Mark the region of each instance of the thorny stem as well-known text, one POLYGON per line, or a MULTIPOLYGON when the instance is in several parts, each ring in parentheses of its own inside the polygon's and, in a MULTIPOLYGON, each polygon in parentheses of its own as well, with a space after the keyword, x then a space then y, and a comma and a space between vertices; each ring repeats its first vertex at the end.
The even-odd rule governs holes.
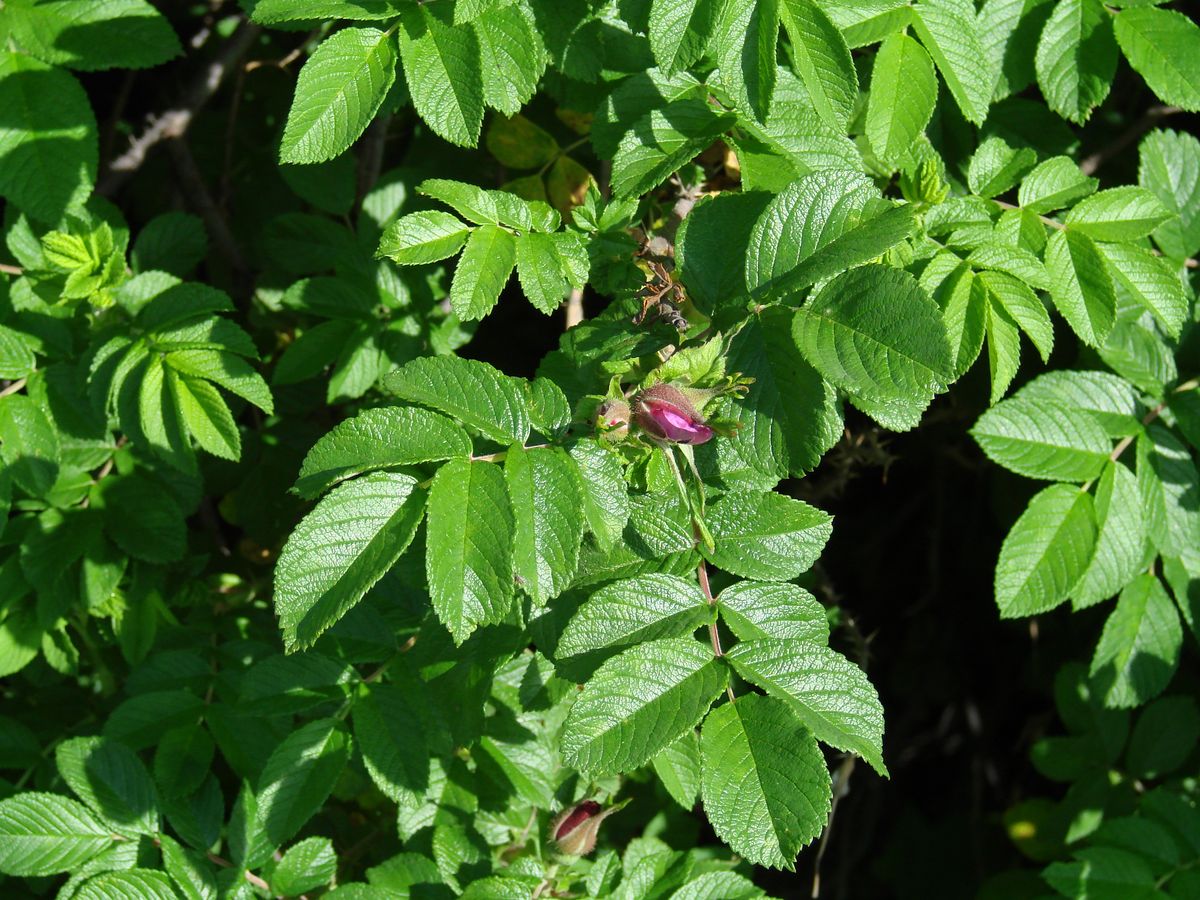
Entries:
MULTIPOLYGON (((697 567, 698 580, 703 594, 710 607, 715 607, 716 599, 712 592, 705 560, 701 559, 697 567)), ((715 621, 708 626, 711 644, 716 658, 724 655, 720 640, 718 627, 715 621)), ((735 702, 735 696, 731 685, 727 683, 726 692, 730 702, 735 702)))

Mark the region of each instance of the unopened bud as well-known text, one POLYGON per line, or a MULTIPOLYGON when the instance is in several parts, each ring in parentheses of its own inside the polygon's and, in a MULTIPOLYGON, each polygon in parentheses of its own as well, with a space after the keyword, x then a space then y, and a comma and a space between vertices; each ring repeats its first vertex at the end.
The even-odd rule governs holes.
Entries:
POLYGON ((640 429, 652 437, 662 440, 683 444, 703 444, 713 437, 714 432, 684 393, 669 384, 661 383, 652 386, 635 395, 633 407, 633 419, 640 429))
POLYGON ((595 847, 599 828, 604 819, 622 807, 624 803, 604 809, 594 800, 586 800, 564 810, 550 823, 550 837, 560 852, 569 856, 583 856, 589 854, 595 847))
POLYGON ((631 412, 629 404, 623 400, 615 399, 610 399, 603 402, 597 407, 596 416, 596 430, 601 439, 612 442, 621 442, 628 434, 631 412))

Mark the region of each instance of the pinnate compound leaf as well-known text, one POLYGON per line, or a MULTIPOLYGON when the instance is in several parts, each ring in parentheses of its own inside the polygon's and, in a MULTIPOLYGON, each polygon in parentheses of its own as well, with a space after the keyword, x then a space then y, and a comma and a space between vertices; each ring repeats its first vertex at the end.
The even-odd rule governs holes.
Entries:
POLYGON ((398 37, 405 76, 417 111, 434 132, 449 142, 467 147, 474 147, 479 137, 483 118, 484 88, 480 48, 475 32, 469 26, 451 27, 425 7, 405 7, 398 37))
POLYGON ((349 759, 352 742, 345 725, 336 719, 321 719, 306 723, 287 736, 270 755, 259 777, 255 791, 258 807, 258 817, 271 841, 277 846, 292 838, 324 804, 349 759))
POLYGON ((820 834, 826 823, 831 807, 831 779, 815 739, 783 701, 759 695, 746 695, 711 712, 701 732, 702 794, 704 809, 715 831, 735 851, 756 865, 792 869, 797 853, 820 834))
POLYGON ((914 7, 913 27, 940 71, 958 106, 967 120, 981 125, 987 115, 995 85, 978 27, 974 3, 969 0, 923 0, 914 7))
POLYGON ((102 737, 82 737, 66 740, 55 749, 55 760, 59 773, 74 793, 106 821, 111 822, 117 831, 126 834, 155 834, 158 830, 158 814, 157 797, 153 781, 144 764, 128 746, 102 737))
POLYGON ((1045 488, 1035 496, 1010 530, 1002 545, 995 572, 995 594, 1001 617, 1012 618, 1046 612, 1063 602, 1085 571, 1092 558, 1097 529, 1092 496, 1072 486, 1057 484, 1045 488))
POLYGON ((416 489, 416 480, 406 474, 375 472, 342 485, 324 497, 293 531, 280 555, 275 572, 275 606, 287 648, 296 649, 310 646, 322 633, 346 614, 387 571, 410 545, 424 510, 424 493, 416 489))
POLYGON ((1092 110, 1107 97, 1115 74, 1118 53, 1110 15, 1100 0, 1059 0, 1042 30, 1036 51, 1035 62, 1038 83, 1050 108, 1065 118, 1080 124, 1087 120, 1092 110))
POLYGON ((301 70, 280 147, 280 161, 293 164, 311 164, 333 159, 349 148, 371 122, 395 79, 396 65, 395 41, 388 33, 371 27, 351 27, 335 32, 318 46, 301 70))
POLYGON ((1153 192, 1176 217, 1166 221, 1154 231, 1154 240, 1166 255, 1177 260, 1193 256, 1200 248, 1200 141, 1195 136, 1167 130, 1155 130, 1144 138, 1139 149, 1139 184, 1153 192))
POLYGON ((1091 684, 1107 708, 1128 708, 1144 704, 1162 691, 1168 684, 1178 664, 1183 635, 1178 613, 1171 599, 1155 575, 1143 573, 1123 590, 1113 611, 1106 622, 1090 666, 1091 684))
POLYGON ((770 638, 740 642, 728 651, 727 657, 741 676, 787 704, 796 716, 820 741, 840 749, 857 753, 882 775, 887 775, 882 748, 884 725, 883 710, 876 692, 860 668, 832 649, 812 643, 770 638))
POLYGON ((806 641, 824 645, 829 639, 829 626, 826 611, 810 592, 793 584, 745 581, 735 583, 721 592, 717 599, 721 618, 739 639, 746 641, 770 638, 806 641))
POLYGON ((513 592, 513 538, 515 523, 502 469, 493 463, 454 459, 443 465, 434 478, 429 497, 426 568, 430 595, 434 611, 459 645, 479 626, 500 622, 511 608, 513 592))
POLYGON ((722 9, 710 48, 718 64, 721 83, 739 110, 762 122, 767 117, 775 85, 780 0, 727 0, 722 9))
POLYGON ((1086 176, 1073 159, 1065 156, 1055 156, 1041 162, 1024 178, 1018 192, 1019 205, 1033 213, 1042 214, 1066 207, 1095 192, 1098 185, 1098 179, 1086 176))
POLYGON ((471 232, 470 227, 451 214, 437 210, 426 210, 408 214, 391 223, 381 239, 378 254, 389 258, 399 265, 416 265, 435 262, 454 255, 461 249, 471 232))
POLYGON ((375 470, 470 456, 472 448, 470 438, 454 421, 438 413, 414 407, 381 407, 366 410, 341 422, 319 440, 305 456, 295 487, 297 493, 308 500, 315 498, 342 480, 375 470))
POLYGON ((1137 186, 1124 186, 1101 191, 1080 201, 1066 216, 1065 221, 1070 230, 1088 235, 1097 241, 1132 241, 1147 236, 1158 226, 1171 217, 1171 213, 1152 191, 1137 186))
POLYGON ((176 372, 194 379, 205 379, 246 400, 270 415, 275 411, 271 391, 262 377, 243 357, 225 351, 209 349, 174 350, 163 359, 167 366, 176 372))
POLYGON ((156 66, 181 53, 179 40, 166 18, 145 0, 109 0, 83 4, 69 0, 14 0, 6 4, 6 17, 13 37, 22 48, 46 62, 81 70, 100 70, 113 68, 138 69, 156 66))
POLYGON ((605 662, 594 674, 576 700, 563 727, 562 750, 565 762, 590 776, 627 772, 642 765, 695 726, 726 685, 728 673, 707 645, 686 637, 644 642, 605 662))
POLYGON ((648 33, 651 50, 660 69, 669 74, 685 69, 697 61, 703 54, 722 6, 719 0, 652 0, 648 23, 648 33))
POLYGON ((808 92, 811 103, 822 118, 841 134, 846 130, 858 97, 858 81, 853 61, 842 34, 821 8, 812 0, 780 0, 779 15, 791 41, 795 64, 808 92))
POLYGON ((384 377, 384 388, 402 399, 437 409, 458 421, 468 429, 503 444, 523 443, 529 435, 530 425, 527 401, 522 381, 503 374, 489 364, 479 361, 447 356, 418 358, 384 377))
POLYGON ((985 412, 971 430, 971 434, 992 461, 1026 477, 1062 481, 1087 481, 1098 477, 1112 448, 1111 441, 1102 426, 1088 413, 1069 406, 1025 398, 1013 398, 997 405, 985 412))
POLYGON ((873 67, 865 124, 867 138, 876 156, 892 166, 898 166, 929 122, 936 106, 938 85, 933 64, 924 48, 914 39, 903 33, 896 33, 887 37, 877 53, 873 67))
POLYGON ((6 110, 0 133, 0 194, 39 222, 56 223, 66 210, 84 203, 94 186, 98 162, 98 142, 96 122, 87 95, 73 76, 22 53, 0 51, 0 108, 6 110))
POLYGON ((1090 606, 1114 596, 1133 579, 1142 563, 1146 538, 1144 516, 1136 478, 1129 469, 1118 463, 1108 463, 1097 484, 1094 504, 1098 528, 1095 549, 1091 563, 1071 592, 1075 609, 1090 606))
POLYGON ((1163 102, 1193 112, 1200 111, 1200 29, 1193 19, 1181 12, 1152 8, 1136 8, 1123 11, 1115 17, 1114 28, 1117 42, 1130 64, 1145 80, 1147 84, 1163 102))
POLYGON ((572 656, 596 650, 621 649, 646 641, 685 636, 712 620, 712 615, 697 584, 677 576, 655 573, 612 583, 595 592, 576 612, 559 638, 556 651, 559 656, 572 656))
POLYGON ((720 568, 743 577, 783 581, 798 577, 816 561, 832 531, 832 516, 801 501, 773 492, 734 491, 721 496, 709 509, 705 520, 715 542, 715 549, 705 556, 720 568))
POLYGON ((515 525, 512 539, 514 571, 522 587, 538 607, 544 605, 570 585, 576 571, 584 528, 583 497, 571 460, 561 448, 551 447, 525 449, 517 444, 508 450, 504 465, 505 480, 512 503, 515 525))
POLYGON ((74 871, 113 844, 112 831, 80 803, 60 795, 27 791, 0 801, 0 871, 6 875, 35 877, 74 871))
POLYGON ((1050 294, 1057 308, 1080 339, 1091 346, 1101 346, 1115 322, 1116 298, 1111 276, 1094 240, 1085 234, 1070 229, 1051 234, 1045 250, 1045 260, 1050 278, 1050 294))

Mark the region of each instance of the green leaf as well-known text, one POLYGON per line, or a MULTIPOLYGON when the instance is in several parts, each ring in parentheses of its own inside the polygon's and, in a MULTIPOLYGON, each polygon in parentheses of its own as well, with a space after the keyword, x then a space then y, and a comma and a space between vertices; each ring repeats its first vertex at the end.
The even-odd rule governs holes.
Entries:
POLYGON ((288 849, 270 873, 271 890, 280 896, 297 896, 329 884, 336 873, 338 860, 330 839, 323 837, 310 837, 297 843, 288 849))
POLYGON ((747 878, 733 871, 708 871, 691 881, 671 894, 671 900, 714 900, 718 898, 725 900, 753 900, 764 896, 763 892, 747 878))
POLYGON ((105 720, 103 730, 104 736, 127 745, 135 750, 142 750, 159 742, 168 731, 186 725, 194 725, 204 711, 204 702, 190 692, 179 690, 163 690, 139 694, 121 703, 105 720))
POLYGON ((65 741, 56 748, 55 759, 60 775, 75 794, 117 830, 126 834, 155 834, 159 829, 157 799, 154 784, 148 771, 133 751, 123 744, 100 737, 81 737, 65 741))
POLYGON ((269 757, 258 780, 255 792, 258 804, 258 817, 271 841, 277 846, 294 836, 324 804, 350 757, 351 739, 344 725, 335 719, 321 719, 304 724, 287 736, 269 757))
POLYGON ((721 10, 721 3, 716 0, 651 0, 647 31, 652 52, 660 69, 669 74, 686 69, 702 57, 717 18, 721 10))
POLYGON ((913 27, 935 63, 964 117, 974 124, 983 124, 995 87, 988 60, 978 29, 974 4, 971 0, 923 0, 914 7, 913 27))
POLYGON ((482 225, 473 230, 457 265, 450 291, 450 301, 453 310, 460 320, 470 321, 484 318, 496 304, 516 262, 516 241, 511 232, 497 225, 482 225))
POLYGON ((429 497, 426 568, 430 596, 435 613, 450 632, 457 644, 461 644, 478 626, 501 622, 511 609, 513 590, 513 538, 515 523, 502 469, 491 463, 454 459, 443 465, 434 478, 429 497))
POLYGON ((1106 707, 1127 708, 1144 704, 1167 686, 1178 664, 1182 638, 1182 628, 1174 604, 1155 575, 1144 573, 1123 590, 1113 611, 1106 622, 1090 666, 1091 682, 1106 707))
POLYGON ((1092 497, 1072 486, 1057 484, 1045 488, 1035 496, 1010 530, 1002 545, 995 571, 995 595, 1001 618, 1013 618, 1046 612, 1063 602, 1085 571, 1092 558, 1097 529, 1092 497))
POLYGON ((518 277, 523 291, 535 308, 548 315, 557 310, 562 303, 569 289, 567 278, 557 250, 557 244, 552 235, 533 233, 526 233, 516 239, 515 256, 518 277))
POLYGON ((369 684, 366 693, 355 702, 353 714, 354 734, 368 772, 378 788, 393 801, 409 806, 417 804, 423 797, 429 782, 430 752, 425 734, 426 719, 421 708, 423 697, 414 681, 398 684, 369 684))
POLYGON ((489 106, 509 116, 516 114, 534 95, 547 63, 547 54, 540 35, 525 7, 519 3, 492 10, 471 22, 479 47, 483 100, 489 106))
POLYGON ((130 870, 105 872, 87 880, 74 895, 75 900, 177 900, 177 894, 166 874, 156 870, 135 868, 130 870))
POLYGON ((413 360, 400 369, 387 375, 384 380, 384 388, 403 399, 440 410, 458 421, 467 428, 501 444, 524 443, 528 436, 530 427, 527 402, 521 381, 505 375, 486 363, 454 357, 424 357, 413 360))
POLYGON ((1193 20, 1181 12, 1150 8, 1136 8, 1122 11, 1115 19, 1114 28, 1117 41, 1130 64, 1145 80, 1147 84, 1163 102, 1193 112, 1200 111, 1200 29, 1193 20))
POLYGON ((711 49, 718 66, 721 84, 739 109, 760 121, 766 120, 776 80, 776 59, 780 11, 779 0, 726 0, 718 19, 711 49))
POLYGON ((865 122, 865 133, 874 154, 895 168, 904 160, 917 137, 923 133, 931 118, 936 105, 938 84, 933 64, 925 50, 919 43, 903 32, 889 35, 878 50, 873 66, 865 122))
POLYGON ((792 332, 803 355, 829 382, 854 394, 881 403, 905 403, 923 409, 944 386, 951 373, 950 350, 940 309, 921 289, 911 274, 882 265, 871 265, 852 270, 832 280, 797 313, 792 332))
POLYGON ((1200 248, 1200 141, 1192 135, 1157 129, 1145 137, 1140 146, 1139 183, 1157 196, 1167 209, 1177 214, 1177 218, 1168 219, 1154 231, 1154 240, 1166 255, 1177 260, 1193 256, 1200 248))
POLYGON ((410 545, 424 510, 424 494, 416 489, 416 479, 400 473, 374 472, 335 488, 300 522, 285 544, 276 566, 274 604, 288 650, 310 646, 323 632, 344 616, 389 569, 410 545))
POLYGON ((734 491, 721 496, 708 510, 705 520, 715 542, 715 551, 705 552, 706 558, 722 569, 744 577, 783 581, 798 577, 816 561, 832 531, 832 516, 801 501, 773 492, 734 491))
POLYGON ((85 91, 71 75, 23 54, 0 50, 0 108, 6 109, 4 127, 0 132, 0 194, 35 219, 47 223, 57 223, 67 210, 81 205, 91 193, 97 173, 98 143, 96 122, 85 91))
POLYGON ((388 19, 397 15, 399 4, 396 0, 256 0, 250 14, 254 21, 271 25, 295 22, 307 23, 317 19, 378 20, 388 19))
POLYGON ((358 679, 353 669, 345 662, 310 652, 302 654, 268 656, 250 667, 241 678, 238 708, 242 713, 281 715, 298 712, 333 701, 344 700, 349 690, 358 679))
POLYGON ((717 835, 748 861, 758 865, 792 869, 797 852, 819 835, 827 823, 831 805, 831 781, 825 762, 813 736, 801 725, 785 702, 760 695, 746 695, 711 712, 701 733, 702 794, 705 811, 717 835))
POLYGON ((1159 423, 1152 423, 1137 440, 1137 480, 1145 517, 1147 533, 1156 547, 1165 554, 1176 555, 1195 543, 1200 529, 1200 512, 1195 498, 1200 497, 1200 477, 1187 446, 1159 423))
POLYGON ((207 235, 202 221, 194 215, 178 212, 170 212, 153 217, 138 234, 130 254, 130 264, 135 272, 161 270, 183 277, 197 265, 206 255, 208 246, 207 235))
POLYGON ((952 361, 951 376, 955 380, 971 368, 982 349, 988 301, 986 288, 972 273, 969 265, 962 263, 933 291, 933 298, 942 308, 943 321, 951 349, 952 361))
POLYGON ((853 61, 842 34, 821 8, 811 0, 780 0, 779 15, 791 41, 795 65, 808 91, 810 100, 818 114, 831 126, 840 133, 846 130, 858 98, 858 81, 853 61))
POLYGON ((557 229, 561 221, 558 213, 544 202, 526 200, 506 190, 487 190, 467 182, 444 179, 426 179, 418 187, 420 193, 446 203, 471 222, 482 225, 505 225, 522 233, 534 230, 549 232, 557 229))
POLYGON ((1098 179, 1085 176, 1074 160, 1065 156, 1055 156, 1041 162, 1023 179, 1018 194, 1018 201, 1020 206, 1036 214, 1043 214, 1069 206, 1093 193, 1099 184, 1098 179))
POLYGON ((643 642, 606 661, 589 680, 571 708, 563 728, 561 745, 564 761, 586 775, 596 776, 626 772, 642 765, 689 730, 693 729, 727 683, 727 673, 708 646, 686 637, 643 642))
POLYGON ((737 582, 721 592, 717 599, 721 618, 739 639, 746 641, 770 638, 806 641, 824 645, 829 639, 829 626, 826 611, 809 592, 793 584, 749 582, 737 582))
POLYGON ((1004 401, 985 412, 970 431, 990 460, 1026 477, 1060 481, 1088 481, 1099 476, 1112 449, 1111 440, 1101 425, 1085 412, 1072 407, 1022 397, 1004 401))
POLYGON ((208 381, 175 374, 173 370, 167 369, 167 377, 186 427, 202 448, 216 456, 230 460, 239 460, 241 453, 241 442, 239 430, 228 407, 216 389, 208 381))
POLYGON ((695 582, 668 574, 647 574, 607 585, 596 592, 578 608, 559 638, 556 650, 558 656, 573 656, 597 650, 621 650, 647 641, 679 637, 694 633, 699 627, 712 621, 712 613, 695 582))
POLYGON ((1030 147, 1014 148, 1001 138, 993 136, 983 140, 970 161, 967 177, 971 190, 981 196, 990 198, 1008 192, 1025 173, 1033 168, 1037 161, 1037 153, 1030 147))
POLYGON ((513 510, 515 530, 511 536, 514 572, 519 584, 538 607, 544 605, 568 587, 575 576, 584 529, 583 497, 571 460, 561 448, 551 447, 528 449, 515 444, 507 452, 504 465, 505 479, 513 510))
POLYGON ((44 876, 73 871, 112 845, 112 831, 77 801, 54 794, 27 791, 0 801, 0 872, 15 876, 44 876))
POLYGON ((36 497, 46 494, 53 486, 58 475, 62 449, 60 435, 40 406, 24 394, 11 394, 0 399, 0 455, 9 468, 13 481, 24 490, 36 497))
POLYGON ((1172 337, 1179 336, 1188 315, 1189 300, 1181 280, 1168 262, 1144 249, 1128 244, 1099 244, 1098 248, 1116 288, 1147 309, 1172 337))
POLYGON ((114 68, 139 69, 158 65, 180 54, 180 43, 167 19, 145 0, 107 0, 103 2, 82 4, 68 0, 13 0, 6 4, 6 18, 13 38, 22 48, 45 62, 88 71, 114 68))
POLYGON ((977 274, 977 280, 987 288, 990 305, 999 307, 1030 339, 1044 361, 1048 359, 1054 344, 1053 324, 1043 303, 1033 291, 1021 281, 1005 273, 985 271, 977 274))
POLYGON ((670 796, 686 810, 692 810, 700 794, 701 768, 700 749, 697 732, 690 730, 658 753, 651 761, 656 772, 670 796))
POLYGON ((1020 343, 1018 326, 1001 305, 993 301, 990 292, 985 320, 991 389, 989 402, 994 404, 1002 398, 1016 375, 1020 364, 1020 343))
POLYGON ((1108 270, 1096 244, 1088 235, 1071 230, 1054 232, 1049 238, 1045 253, 1045 261, 1051 281, 1049 291, 1056 307, 1082 341, 1092 346, 1102 345, 1115 321, 1116 305, 1115 291, 1108 270))
POLYGON ((1065 222, 1071 231, 1085 234, 1099 241, 1133 241, 1148 235, 1172 215, 1154 193, 1142 187, 1126 186, 1101 191, 1079 202, 1066 216, 1065 222))
POLYGON ((663 107, 649 111, 621 138, 613 158, 612 187, 615 197, 632 197, 652 190, 711 144, 734 124, 733 116, 719 113, 706 102, 691 97, 674 101, 663 107))
POLYGON ((470 438, 454 421, 438 413, 414 407, 381 407, 366 410, 341 422, 314 444, 305 457, 295 487, 296 492, 306 499, 314 499, 339 482, 369 471, 470 456, 472 449, 470 438))
POLYGON ((1139 433, 1137 393, 1127 381, 1109 372, 1093 371, 1062 371, 1046 372, 1025 385, 1017 394, 1017 398, 1046 401, 1061 406, 1068 406, 1087 413, 1101 423, 1111 437, 1124 436, 1139 433))
POLYGON ((1065 118, 1080 124, 1087 120, 1092 110, 1107 97, 1116 71, 1117 49, 1110 15, 1100 0, 1059 0, 1042 30, 1035 57, 1037 81, 1050 108, 1065 118))
POLYGON ((296 164, 309 164, 333 159, 349 148, 374 118, 395 78, 396 48, 389 33, 368 27, 349 27, 334 33, 318 45, 301 70, 280 147, 280 162, 296 164))
POLYGON ((572 446, 569 452, 577 467, 583 491, 583 510, 589 529, 602 549, 608 549, 620 538, 630 514, 630 503, 619 456, 592 439, 582 439, 572 446))
POLYGON ((116 544, 132 556, 150 563, 169 563, 180 559, 186 551, 187 532, 183 514, 171 493, 164 491, 161 485, 140 474, 106 478, 97 487, 98 497, 103 503, 105 531, 116 544), (137 510, 137 515, 130 515, 129 510, 137 510))
POLYGON ((1140 715, 1131 735, 1126 757, 1126 765, 1130 773, 1140 778, 1160 778, 1178 769, 1186 760, 1200 739, 1200 712, 1193 698, 1181 696, 1162 698, 1151 703, 1140 715))
POLYGON ((470 228, 456 217, 446 212, 435 210, 426 210, 408 214, 391 223, 381 239, 378 254, 389 258, 399 265, 416 265, 435 262, 454 255, 462 248, 471 232, 470 228))
POLYGON ((405 7, 399 35, 400 54, 413 103, 421 117, 439 136, 452 143, 468 147, 476 146, 482 124, 484 100, 484 83, 480 50, 475 31, 468 27, 450 27, 425 8, 405 7))
POLYGON ((1143 561, 1146 532, 1136 477, 1127 467, 1116 463, 1108 463, 1098 483, 1095 496, 1095 510, 1098 527, 1095 550, 1091 563, 1071 592, 1075 608, 1090 606, 1116 595, 1137 573, 1143 561))
POLYGON ((155 749, 153 770, 155 782, 163 798, 187 796, 199 788, 209 770, 215 749, 213 740, 205 729, 198 725, 192 724, 172 729, 165 733, 155 749))
POLYGON ((742 641, 728 651, 727 657, 741 676, 789 705, 796 716, 818 739, 839 749, 857 753, 882 775, 887 775, 882 753, 884 723, 883 710, 876 692, 861 669, 835 651, 823 646, 786 639, 768 639, 742 641))
POLYGON ((216 876, 211 865, 198 854, 184 849, 178 842, 166 835, 160 835, 158 839, 162 853, 164 867, 177 888, 182 892, 186 900, 216 900, 218 893, 216 876))
POLYGON ((1044 870, 1043 879, 1062 895, 1067 897, 1112 898, 1152 897, 1156 892, 1154 873, 1144 859, 1129 852, 1109 847, 1086 847, 1073 853, 1077 861, 1053 863, 1044 870))

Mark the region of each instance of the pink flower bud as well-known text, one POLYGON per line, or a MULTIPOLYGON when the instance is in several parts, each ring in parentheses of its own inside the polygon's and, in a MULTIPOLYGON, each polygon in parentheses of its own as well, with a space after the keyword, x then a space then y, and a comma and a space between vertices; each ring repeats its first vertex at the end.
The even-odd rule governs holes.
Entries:
POLYGON ((678 389, 667 384, 657 384, 640 392, 634 397, 633 418, 637 425, 649 435, 655 438, 681 444, 702 444, 711 439, 714 433, 686 396, 678 389))
POLYGON ((597 407, 595 425, 601 439, 612 442, 621 442, 628 434, 631 411, 628 403, 623 400, 611 399, 603 402, 597 407))
POLYGON ((569 856, 583 856, 589 854, 595 847, 599 828, 604 819, 622 807, 623 803, 605 810, 596 801, 586 800, 564 810, 550 824, 550 836, 560 852, 569 856))

